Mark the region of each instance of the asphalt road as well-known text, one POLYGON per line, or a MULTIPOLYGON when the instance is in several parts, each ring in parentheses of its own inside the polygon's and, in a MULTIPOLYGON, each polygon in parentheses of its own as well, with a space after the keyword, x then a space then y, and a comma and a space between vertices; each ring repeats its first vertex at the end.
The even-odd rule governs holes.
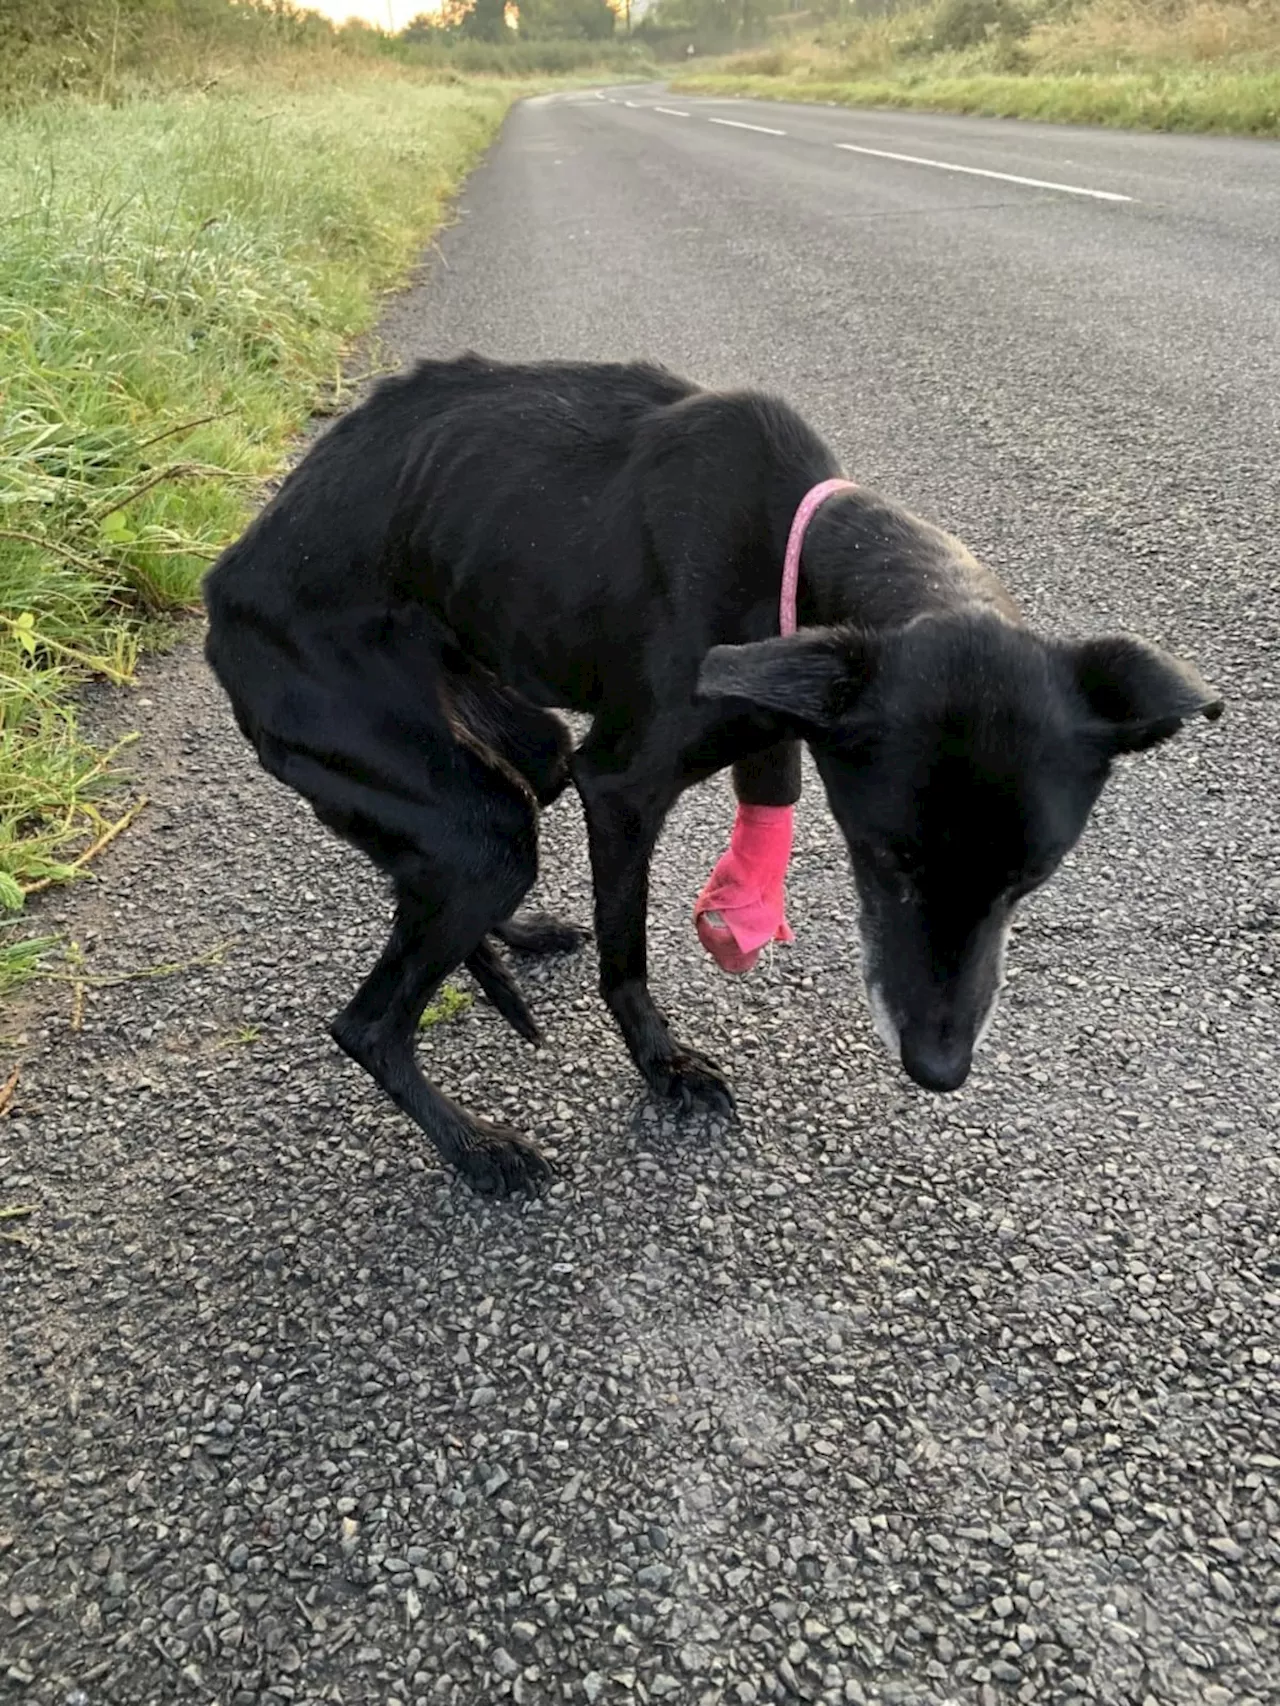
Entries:
MULTIPOLYGON (((1229 697, 1227 717, 1121 769, 1077 855, 1016 931, 1006 1003, 964 1092, 932 1100, 909 1086, 875 1044, 858 983, 851 884, 813 779, 802 805, 789 907, 799 940, 746 980, 722 979, 697 948, 688 913, 731 819, 723 784, 683 801, 660 849, 652 898, 655 987, 690 1037, 733 1069, 741 1129, 676 1128, 648 1104, 595 996, 593 954, 521 973, 550 1040, 534 1055, 478 1004, 425 1039, 435 1076, 474 1108, 514 1122, 558 1154, 566 1176, 541 1203, 496 1205, 469 1198, 323 1032, 377 949, 386 914, 366 871, 256 770, 191 647, 156 666, 127 710, 152 806, 87 888, 49 908, 85 947, 91 982, 77 1030, 70 989, 43 990, 27 1004, 21 1093, 0 1132, 0 1199, 39 1202, 37 1244, 0 1260, 6 1359, 0 1425, 0 1691, 47 1706, 186 1701, 451 1706, 650 1701, 726 1706, 775 1701, 1259 1706, 1280 1675, 1280 1372, 1276 1044, 1280 316, 1280 150, 1274 146, 687 99, 644 89, 533 100, 516 111, 418 286, 390 307, 383 334, 398 357, 474 346, 501 356, 655 356, 708 382, 780 389, 832 437, 850 472, 951 526, 1002 573, 1037 622, 1058 633, 1129 627, 1188 654, 1229 697), (230 938, 223 961, 160 980, 111 983, 114 973, 194 956, 230 938)), ((582 918, 590 904, 579 814, 568 799, 549 814, 542 899, 582 918)))

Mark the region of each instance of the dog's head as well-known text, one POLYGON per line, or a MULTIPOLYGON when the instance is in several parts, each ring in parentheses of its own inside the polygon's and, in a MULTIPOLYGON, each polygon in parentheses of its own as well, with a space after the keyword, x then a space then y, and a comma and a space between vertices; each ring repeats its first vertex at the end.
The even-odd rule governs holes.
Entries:
POLYGON ((810 747, 849 850, 861 904, 864 974, 877 1032, 915 1082, 928 1090, 951 1091, 962 1085, 996 1006, 1009 927, 1018 901, 1046 881, 1081 834, 1116 755, 1145 750, 1167 739, 1193 714, 1216 719, 1223 704, 1193 669, 1140 640, 1118 637, 1070 643, 1047 642, 993 615, 930 615, 883 634, 821 628, 758 643, 714 648, 705 658, 697 685, 700 700, 737 700, 779 719, 779 731, 801 735, 810 747))

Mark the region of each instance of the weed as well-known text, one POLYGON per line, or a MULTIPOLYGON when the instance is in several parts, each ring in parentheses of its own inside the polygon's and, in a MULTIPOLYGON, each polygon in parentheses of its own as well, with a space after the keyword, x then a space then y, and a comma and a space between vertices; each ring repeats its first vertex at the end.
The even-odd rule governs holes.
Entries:
POLYGON ((441 990, 436 1000, 425 1009, 419 1022, 419 1029, 427 1029, 439 1024, 453 1022, 473 1004, 474 997, 471 993, 460 990, 447 983, 441 990))
POLYGON ((251 1046, 262 1037, 262 1026, 258 1024, 242 1024, 214 1045, 217 1050, 223 1051, 235 1048, 251 1046))
POLYGON ((1 926, 11 933, 0 938, 0 1000, 31 979, 42 966, 50 953, 59 946, 60 938, 52 935, 37 937, 17 937, 14 933, 14 925, 1 926))

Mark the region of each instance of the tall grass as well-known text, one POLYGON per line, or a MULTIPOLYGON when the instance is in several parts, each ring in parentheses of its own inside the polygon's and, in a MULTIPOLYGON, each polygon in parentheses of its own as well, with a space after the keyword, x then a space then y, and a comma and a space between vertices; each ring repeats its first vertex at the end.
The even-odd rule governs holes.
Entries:
POLYGON ((1144 128, 1212 131, 1280 136, 1280 4, 1273 0, 980 0, 941 0, 867 17, 855 8, 805 38, 792 37, 759 51, 734 56, 676 80, 690 90, 861 105, 909 106, 1144 128))
POLYGON ((453 82, 470 77, 533 78, 588 72, 634 76, 652 72, 652 49, 634 40, 517 39, 493 43, 463 39, 438 29, 395 37, 357 21, 337 27, 326 17, 283 0, 0 0, 0 110, 59 94, 114 101, 174 90, 216 87, 241 82, 257 68, 257 80, 343 81, 362 70, 399 67, 453 82))
POLYGON ((500 86, 432 86, 371 67, 341 83, 249 78, 238 91, 99 105, 45 102, 0 120, 0 908, 11 917, 0 937, 0 982, 29 968, 19 913, 29 892, 68 877, 129 809, 116 756, 93 749, 77 728, 75 689, 90 676, 130 681, 140 646, 167 616, 196 602, 202 568, 246 518, 255 480, 273 468, 326 382, 333 383, 344 342, 371 322, 377 293, 397 279, 441 217, 448 197, 498 126, 511 94, 500 86))

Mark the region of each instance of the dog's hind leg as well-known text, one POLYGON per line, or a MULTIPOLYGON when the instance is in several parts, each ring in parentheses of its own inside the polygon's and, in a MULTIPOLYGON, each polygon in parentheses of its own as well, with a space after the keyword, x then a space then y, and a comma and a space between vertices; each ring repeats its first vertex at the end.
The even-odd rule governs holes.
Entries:
MULTIPOLYGON (((572 736, 559 715, 532 704, 509 688, 473 673, 450 678, 450 701, 455 718, 526 781, 542 809, 558 798, 569 780, 572 736)), ((534 957, 572 953, 581 947, 588 933, 578 925, 543 914, 532 913, 502 921, 491 934, 515 951, 534 957)))
MULTIPOLYGON (((479 1193, 499 1195, 540 1186, 553 1171, 544 1157, 514 1132, 477 1119, 448 1099, 425 1078, 415 1056, 421 1014, 447 975, 466 962, 505 1017, 525 1036, 536 1038, 536 1028, 518 991, 485 942, 486 935, 516 908, 536 878, 536 808, 527 791, 475 753, 461 749, 463 775, 453 772, 413 827, 412 837, 352 834, 394 876, 398 905, 392 936, 371 974, 330 1028, 336 1042, 369 1073, 479 1193)), ((406 821, 390 804, 386 812, 406 821)))
MULTIPOLYGON (((321 632, 292 655, 272 649, 247 624, 236 635, 245 666, 234 679, 249 707, 243 712, 265 767, 310 802, 319 819, 391 876, 398 904, 393 930, 379 961, 330 1029, 339 1046, 364 1068, 477 1191, 495 1194, 537 1187, 551 1171, 548 1161, 513 1132, 476 1119, 430 1084, 417 1064, 419 1018, 445 977, 472 958, 486 976, 491 970, 484 938, 513 913, 534 883, 537 867, 537 804, 527 784, 477 739, 458 735, 433 688, 438 666, 431 636, 415 629, 411 619, 379 618, 352 632, 321 632)), ((489 988, 518 1030, 533 1023, 510 980, 490 976, 489 988)))
MULTIPOLYGON (((467 969, 480 985, 487 999, 518 1033, 536 1047, 541 1045, 542 1034, 510 972, 487 939, 466 960, 467 969)), ((491 934, 502 939, 503 926, 498 925, 491 934)))
POLYGON ((446 922, 443 910, 425 906, 412 896, 402 895, 391 937, 374 970, 330 1028, 336 1042, 377 1081, 397 1105, 427 1133, 443 1157, 481 1194, 504 1196, 518 1190, 536 1190, 554 1171, 545 1157, 514 1132, 474 1117, 442 1094, 425 1077, 417 1063, 415 1046, 420 1016, 444 977, 468 956, 460 945, 463 934, 446 922))

